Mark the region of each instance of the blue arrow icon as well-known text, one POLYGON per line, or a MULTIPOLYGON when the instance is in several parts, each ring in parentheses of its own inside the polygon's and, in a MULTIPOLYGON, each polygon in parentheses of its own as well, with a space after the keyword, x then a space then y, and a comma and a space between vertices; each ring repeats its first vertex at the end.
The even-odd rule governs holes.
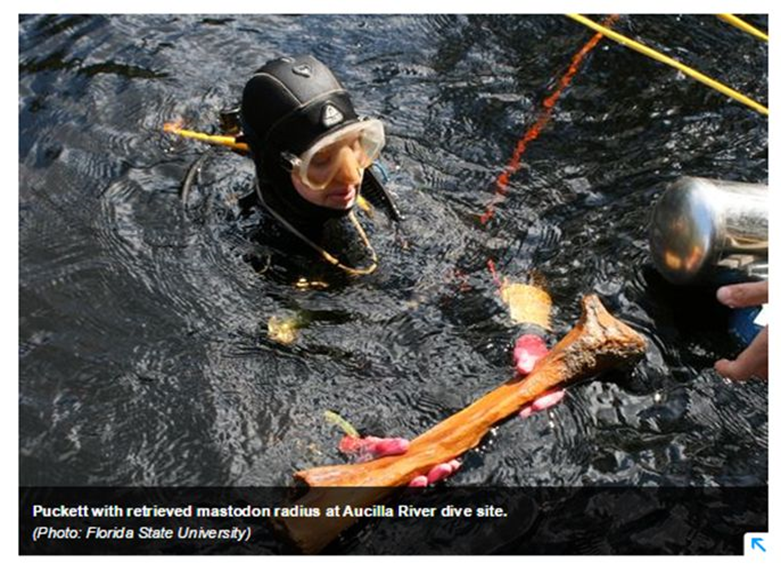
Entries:
POLYGON ((757 550, 757 546, 762 552, 766 552, 766 550, 761 543, 763 539, 758 537, 753 537, 751 541, 751 546, 752 550, 757 550))

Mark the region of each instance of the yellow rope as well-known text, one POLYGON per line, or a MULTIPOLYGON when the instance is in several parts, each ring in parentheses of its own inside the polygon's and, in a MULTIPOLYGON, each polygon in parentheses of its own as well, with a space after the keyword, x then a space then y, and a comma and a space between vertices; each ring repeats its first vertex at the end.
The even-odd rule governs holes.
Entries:
POLYGON ((608 37, 613 40, 662 63, 672 67, 708 86, 750 107, 763 115, 769 115, 768 108, 719 82, 655 50, 601 25, 579 14, 566 14, 572 19, 608 37))
POLYGON ((748 33, 766 42, 769 42, 769 36, 765 33, 741 19, 732 14, 717 14, 717 17, 739 29, 748 33))
POLYGON ((172 133, 187 138, 194 139, 211 144, 225 146, 240 151, 249 152, 249 146, 245 143, 236 141, 235 137, 231 136, 227 136, 211 135, 190 130, 183 129, 176 124, 166 123, 163 128, 165 132, 172 133))

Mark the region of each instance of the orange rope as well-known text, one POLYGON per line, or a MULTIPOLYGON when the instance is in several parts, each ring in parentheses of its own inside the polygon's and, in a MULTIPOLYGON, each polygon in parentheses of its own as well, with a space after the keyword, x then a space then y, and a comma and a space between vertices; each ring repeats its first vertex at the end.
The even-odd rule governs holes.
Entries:
POLYGON ((498 289, 497 292, 501 291, 504 285, 499 276, 495 267, 494 261, 490 257, 487 261, 487 267, 492 276, 495 283, 498 289))
MULTIPOLYGON (((567 71, 559 80, 553 93, 546 98, 542 104, 543 108, 534 124, 530 127, 518 143, 510 160, 495 182, 496 188, 494 194, 485 211, 480 217, 480 221, 484 226, 493 216, 495 206, 504 199, 507 193, 510 177, 517 172, 520 167, 520 160, 527 147, 528 143, 536 139, 549 122, 555 105, 563 92, 569 85, 577 72, 585 57, 598 43, 603 37, 602 33, 597 33, 588 41, 572 59, 567 71)), ((613 25, 618 18, 617 13, 606 18, 602 25, 608 27, 613 25)))

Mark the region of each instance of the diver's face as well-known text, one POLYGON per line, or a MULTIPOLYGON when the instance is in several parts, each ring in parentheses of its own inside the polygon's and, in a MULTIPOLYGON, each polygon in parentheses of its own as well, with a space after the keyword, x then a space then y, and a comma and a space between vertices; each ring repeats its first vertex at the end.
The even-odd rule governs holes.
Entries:
POLYGON ((350 209, 355 204, 363 177, 364 169, 361 165, 360 152, 362 150, 355 139, 348 138, 314 155, 307 173, 313 178, 321 171, 331 179, 322 189, 312 189, 302 179, 295 169, 291 174, 292 183, 298 193, 306 200, 313 204, 330 209, 341 210, 350 209))

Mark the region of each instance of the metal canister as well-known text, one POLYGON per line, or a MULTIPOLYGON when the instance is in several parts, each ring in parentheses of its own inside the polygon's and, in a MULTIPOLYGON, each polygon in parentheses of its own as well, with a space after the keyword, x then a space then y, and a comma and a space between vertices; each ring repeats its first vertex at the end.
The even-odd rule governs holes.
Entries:
POLYGON ((768 213, 769 209, 768 186, 762 185, 683 176, 669 186, 654 207, 650 231, 650 247, 654 265, 667 280, 675 284, 706 283, 719 284, 752 280, 766 279, 768 270, 768 213))

